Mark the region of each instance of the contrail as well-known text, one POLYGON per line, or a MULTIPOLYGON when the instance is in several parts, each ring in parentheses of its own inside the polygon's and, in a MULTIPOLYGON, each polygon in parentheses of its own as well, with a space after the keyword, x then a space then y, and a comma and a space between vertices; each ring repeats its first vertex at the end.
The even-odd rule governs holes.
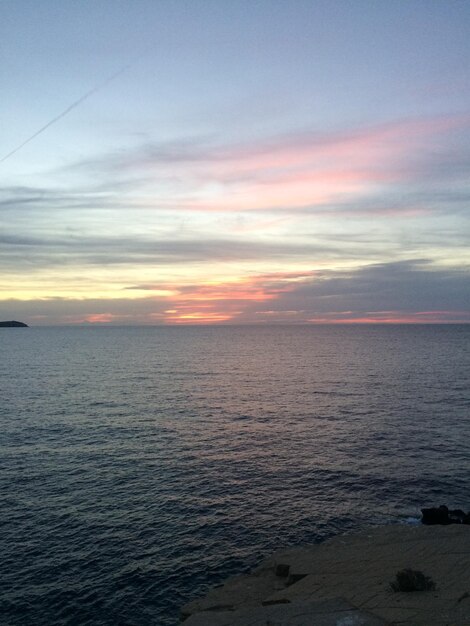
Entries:
POLYGON ((103 88, 122 74, 130 67, 135 64, 140 57, 122 68, 94 87, 82 96, 42 127, 3 157, 0 159, 0 163, 5 161, 38 136, 51 126, 64 117, 71 111, 97 92, 103 88))

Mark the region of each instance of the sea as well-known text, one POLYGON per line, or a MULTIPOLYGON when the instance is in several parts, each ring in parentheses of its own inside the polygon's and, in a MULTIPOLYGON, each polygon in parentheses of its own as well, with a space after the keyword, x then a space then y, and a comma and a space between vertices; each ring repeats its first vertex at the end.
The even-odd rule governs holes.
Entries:
POLYGON ((176 626, 181 606, 232 575, 246 572, 279 547, 319 542, 333 535, 378 524, 418 523, 421 507, 445 504, 453 508, 470 509, 470 325, 314 325, 310 326, 227 326, 0 328, 0 499, 0 623, 4 626, 176 626))

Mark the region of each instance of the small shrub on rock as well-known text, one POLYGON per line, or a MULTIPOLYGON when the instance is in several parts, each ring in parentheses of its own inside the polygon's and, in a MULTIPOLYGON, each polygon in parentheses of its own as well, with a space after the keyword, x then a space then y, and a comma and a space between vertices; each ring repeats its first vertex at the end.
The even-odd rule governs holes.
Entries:
POLYGON ((398 592, 407 592, 418 591, 435 590, 435 584, 429 576, 426 576, 420 571, 409 569, 405 569, 397 572, 395 580, 390 583, 392 590, 398 592))

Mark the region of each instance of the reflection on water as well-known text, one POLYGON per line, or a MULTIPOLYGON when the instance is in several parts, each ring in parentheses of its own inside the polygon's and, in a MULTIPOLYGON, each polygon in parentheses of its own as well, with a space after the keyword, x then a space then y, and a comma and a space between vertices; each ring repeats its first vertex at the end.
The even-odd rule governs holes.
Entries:
POLYGON ((339 531, 414 516, 421 505, 446 503, 467 509, 468 480, 469 326, 344 327, 245 327, 2 329, 0 336, 2 384, 0 414, 2 425, 2 494, 7 495, 1 523, 4 589, 3 612, 9 624, 94 624, 175 625, 178 607, 230 573, 242 571, 278 546, 315 541, 339 531))

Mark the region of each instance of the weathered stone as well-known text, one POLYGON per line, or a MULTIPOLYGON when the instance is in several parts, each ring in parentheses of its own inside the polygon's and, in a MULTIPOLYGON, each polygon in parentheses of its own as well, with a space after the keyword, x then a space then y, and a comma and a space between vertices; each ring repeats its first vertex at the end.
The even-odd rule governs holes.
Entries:
POLYGON ((289 586, 294 584, 303 579, 306 575, 307 574, 296 573, 294 573, 290 575, 287 581, 287 585, 289 586))
POLYGON ((262 602, 262 606, 268 606, 278 604, 289 604, 291 601, 289 599, 281 598, 282 599, 265 600, 262 602))
POLYGON ((279 626, 319 626, 393 624, 399 622, 401 626, 470 626, 470 528, 462 523, 439 526, 410 526, 400 525, 371 528, 361 533, 338 536, 321 544, 282 550, 266 561, 251 575, 233 580, 203 599, 192 604, 186 626, 263 626, 270 622, 279 626), (394 593, 389 584, 397 572, 405 569, 421 570, 435 582, 437 589, 414 593, 394 593), (289 578, 296 577, 298 581, 286 587, 286 579, 275 576, 276 564, 289 564, 289 578), (339 613, 338 598, 342 598, 349 608, 339 613), (223 604, 232 605, 234 610, 217 610, 223 604))
POLYGON ((294 604, 283 604, 257 607, 253 609, 240 609, 232 613, 221 612, 217 614, 198 613, 192 616, 185 622, 185 626, 264 626, 268 625, 277 626, 386 626, 386 622, 375 616, 352 605, 342 598, 316 602, 305 602, 301 601, 294 604))
POLYGON ((464 523, 467 516, 465 512, 460 509, 455 509, 457 510, 450 510, 449 513, 449 520, 453 523, 464 523))
POLYGON ((422 513, 422 523, 428 525, 446 525, 451 523, 449 516, 449 509, 444 505, 440 505, 442 506, 431 508, 425 508, 421 509, 422 513))
POLYGON ((460 524, 470 524, 470 512, 468 515, 460 509, 449 510, 447 506, 442 505, 438 507, 426 508, 422 508, 422 523, 428 525, 437 525, 460 524))
POLYGON ((277 564, 275 570, 275 574, 276 576, 284 578, 288 576, 290 568, 289 564, 282 563, 278 563, 280 564, 277 564))

